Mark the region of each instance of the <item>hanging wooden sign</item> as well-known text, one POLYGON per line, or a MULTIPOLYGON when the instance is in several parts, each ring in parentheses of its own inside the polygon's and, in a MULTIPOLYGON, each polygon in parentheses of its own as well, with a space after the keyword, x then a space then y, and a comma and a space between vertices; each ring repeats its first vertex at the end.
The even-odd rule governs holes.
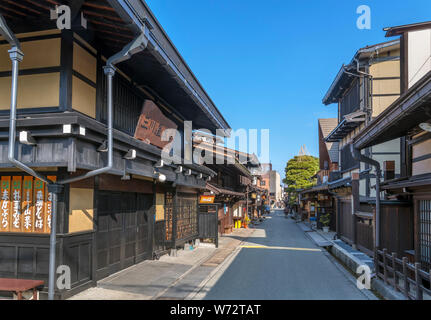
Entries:
POLYGON ((42 180, 36 179, 34 183, 34 232, 39 233, 43 233, 45 225, 44 212, 45 188, 45 184, 42 180))
POLYGON ((177 125, 171 120, 165 116, 156 104, 153 101, 147 100, 144 103, 140 117, 136 128, 134 137, 145 142, 156 146, 163 149, 170 141, 162 141, 162 136, 163 132, 167 129, 177 129, 177 125))
POLYGON ((23 184, 22 207, 22 211, 23 215, 22 220, 22 232, 28 233, 33 232, 33 207, 32 203, 33 195, 33 178, 29 176, 25 176, 24 179, 23 184))
POLYGON ((9 176, 4 176, 6 177, 1 177, 1 200, 0 223, 0 232, 9 232, 10 230, 10 204, 11 194, 10 196, 11 188, 11 177, 9 176))
POLYGON ((11 203, 11 223, 10 232, 21 232, 22 228, 22 214, 21 207, 22 185, 22 176, 14 176, 12 179, 11 203))
POLYGON ((213 204, 215 200, 215 196, 214 195, 212 196, 201 195, 199 201, 200 204, 213 204))

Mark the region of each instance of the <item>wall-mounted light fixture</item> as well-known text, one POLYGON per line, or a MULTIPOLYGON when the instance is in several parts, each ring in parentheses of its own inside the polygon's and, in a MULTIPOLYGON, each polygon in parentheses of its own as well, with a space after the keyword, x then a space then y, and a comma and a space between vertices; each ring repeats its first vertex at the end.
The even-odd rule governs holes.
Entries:
POLYGON ((86 128, 81 126, 79 128, 79 133, 81 136, 85 136, 86 134, 86 128))
POLYGON ((163 183, 166 182, 167 178, 166 175, 165 175, 161 173, 160 172, 158 168, 157 167, 154 171, 154 176, 155 174, 159 182, 163 183))
POLYGON ((164 167, 164 161, 163 160, 159 160, 154 166, 156 168, 160 168, 164 167))
POLYGON ((185 176, 191 176, 192 172, 191 173, 191 169, 187 169, 185 172, 185 176))
POLYGON ((63 127, 63 134, 71 134, 72 132, 72 125, 70 124, 64 124, 63 127))
POLYGON ((128 160, 132 160, 136 159, 137 153, 135 149, 129 149, 127 153, 124 155, 124 159, 128 160))
POLYGON ((108 150, 108 145, 106 140, 98 147, 97 151, 100 152, 107 152, 108 150))
POLYGON ((36 143, 35 139, 31 136, 30 132, 26 131, 20 131, 19 134, 19 139, 20 143, 28 145, 36 145, 36 143))
POLYGON ((175 171, 175 173, 182 173, 183 171, 183 167, 182 166, 178 166, 178 167, 175 171))
POLYGON ((429 132, 431 132, 431 123, 427 122, 423 122, 425 123, 422 123, 418 126, 423 130, 429 132))

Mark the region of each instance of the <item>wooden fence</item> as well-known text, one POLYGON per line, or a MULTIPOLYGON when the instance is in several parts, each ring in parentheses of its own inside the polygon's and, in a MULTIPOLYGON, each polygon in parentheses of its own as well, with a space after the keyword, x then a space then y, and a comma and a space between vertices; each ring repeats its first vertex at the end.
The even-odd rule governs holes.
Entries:
POLYGON ((356 229, 357 234, 356 235, 357 245, 360 250, 367 254, 371 256, 373 255, 374 247, 374 228, 372 223, 372 219, 363 219, 358 217, 357 219, 356 226, 357 231, 356 229))
MULTIPOLYGON (((381 247, 386 248, 391 252, 395 252, 400 256, 404 255, 406 251, 414 249, 414 220, 411 206, 402 203, 393 205, 381 204, 380 237, 380 241, 381 247)), ((356 243, 359 249, 370 256, 374 256, 374 243, 375 239, 374 220, 373 214, 374 208, 368 205, 361 204, 360 211, 355 212, 356 219, 355 230, 353 230, 353 216, 351 213, 351 203, 348 201, 342 201, 339 209, 340 221, 339 223, 341 239, 350 244, 356 243), (353 238, 356 233, 356 239, 353 238)))
POLYGON ((340 233, 342 240, 351 244, 353 243, 353 217, 352 213, 351 202, 349 201, 343 201, 341 202, 340 211, 340 233))
POLYGON ((402 293, 407 298, 413 300, 424 300, 424 293, 431 295, 430 285, 431 283, 431 272, 427 272, 421 269, 420 263, 410 263, 406 257, 399 259, 396 253, 389 254, 387 250, 383 249, 384 250, 376 250, 376 275, 380 278, 387 284, 392 286, 397 291, 402 293))

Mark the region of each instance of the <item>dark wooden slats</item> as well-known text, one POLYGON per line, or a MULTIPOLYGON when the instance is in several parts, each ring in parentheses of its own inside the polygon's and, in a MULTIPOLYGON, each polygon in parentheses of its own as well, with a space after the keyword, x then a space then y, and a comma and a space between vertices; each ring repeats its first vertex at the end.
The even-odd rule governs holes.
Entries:
POLYGON ((0 4, 0 9, 2 9, 11 14, 13 14, 18 15, 22 17, 26 17, 26 14, 16 9, 12 8, 9 6, 5 4, 6 5, 0 4))
POLYGON ((98 25, 106 27, 111 29, 120 30, 126 31, 130 33, 130 29, 126 27, 118 25, 119 24, 112 23, 108 23, 95 19, 88 19, 87 18, 88 22, 98 25))
POLYGON ((102 18, 113 21, 120 22, 121 22, 122 24, 123 20, 117 16, 110 15, 108 14, 104 14, 88 10, 83 10, 84 15, 94 16, 97 17, 102 18))
POLYGON ((428 267, 426 268, 431 268, 431 200, 419 200, 419 222, 420 234, 419 238, 420 254, 420 261, 422 265, 428 267))
POLYGON ((102 2, 100 1, 86 1, 83 5, 83 6, 91 8, 103 10, 111 12, 115 12, 115 9, 111 8, 113 7, 108 6, 102 2))
POLYGON ((22 4, 15 1, 9 0, 2 0, 5 2, 11 5, 11 6, 15 6, 19 8, 23 9, 32 13, 39 15, 41 14, 41 12, 30 7, 22 4))
POLYGON ((43 4, 35 0, 23 0, 23 1, 32 5, 36 7, 44 9, 49 13, 49 10, 52 9, 49 5, 43 4))
POLYGON ((132 40, 134 38, 132 35, 123 33, 115 32, 100 28, 90 26, 89 29, 92 30, 93 30, 98 33, 103 33, 115 36, 116 37, 121 37, 132 40))

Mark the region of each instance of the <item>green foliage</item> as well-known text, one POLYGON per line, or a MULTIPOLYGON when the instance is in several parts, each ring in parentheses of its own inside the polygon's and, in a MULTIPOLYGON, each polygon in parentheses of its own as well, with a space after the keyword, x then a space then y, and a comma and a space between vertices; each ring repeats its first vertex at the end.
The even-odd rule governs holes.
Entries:
POLYGON ((320 220, 320 224, 321 222, 323 226, 328 227, 330 224, 331 219, 331 215, 328 213, 329 214, 321 215, 320 220))
POLYGON ((297 197, 297 191, 301 189, 305 189, 311 187, 316 184, 316 179, 311 179, 319 170, 319 159, 315 157, 306 155, 304 156, 296 156, 292 159, 288 161, 285 171, 286 176, 283 182, 288 186, 287 189, 291 194, 290 200, 290 204, 295 204, 297 197))

